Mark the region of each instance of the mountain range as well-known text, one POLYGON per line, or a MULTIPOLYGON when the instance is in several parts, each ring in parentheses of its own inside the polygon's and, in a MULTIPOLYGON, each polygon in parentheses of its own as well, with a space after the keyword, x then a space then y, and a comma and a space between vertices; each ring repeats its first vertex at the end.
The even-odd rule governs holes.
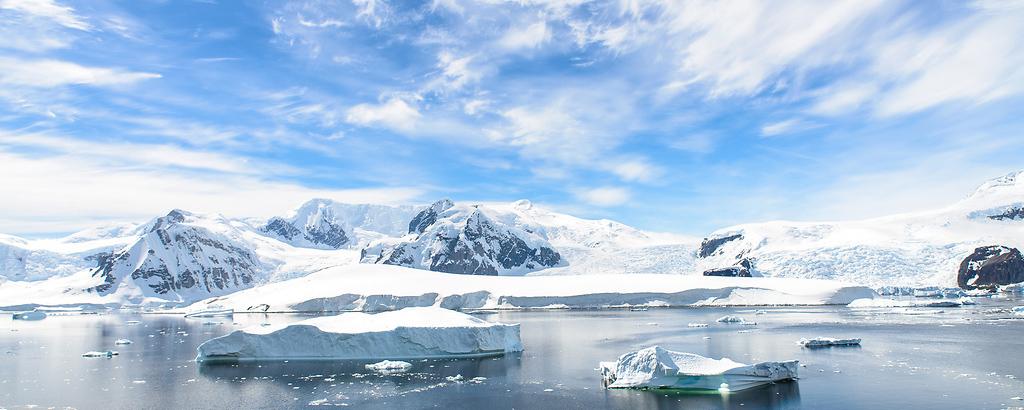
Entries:
POLYGON ((21 303, 58 304, 67 297, 98 303, 185 303, 303 276, 332 267, 359 264, 383 264, 465 275, 570 275, 650 273, 692 275, 759 276, 831 279, 869 286, 956 286, 958 266, 976 249, 985 246, 1021 247, 1024 243, 1024 174, 1023 170, 986 182, 963 200, 938 209, 855 221, 827 222, 776 221, 738 225, 714 231, 702 239, 640 230, 614 221, 583 219, 552 211, 523 200, 505 204, 456 203, 446 199, 427 205, 402 206, 340 203, 326 199, 312 199, 287 214, 263 220, 235 218, 176 209, 142 224, 127 223, 99 226, 61 238, 32 240, 0 234, 0 297, 8 307, 21 303))

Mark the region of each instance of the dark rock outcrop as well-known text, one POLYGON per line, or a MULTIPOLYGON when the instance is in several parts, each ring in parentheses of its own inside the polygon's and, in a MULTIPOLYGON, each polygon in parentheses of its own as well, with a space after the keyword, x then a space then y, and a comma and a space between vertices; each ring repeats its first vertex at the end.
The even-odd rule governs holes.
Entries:
POLYGON ((408 233, 414 233, 418 234, 423 232, 427 227, 436 222, 441 213, 453 207, 454 203, 448 199, 443 199, 434 203, 428 208, 420 212, 410 221, 409 226, 408 233))
POLYGON ((698 250, 698 257, 703 258, 711 256, 723 245, 731 241, 744 238, 742 234, 737 233, 737 234, 728 235, 717 237, 704 238, 698 250))
POLYGON ((754 270, 752 261, 747 258, 743 258, 735 265, 730 267, 709 269, 703 272, 703 276, 735 277, 753 277, 752 271, 754 270))
POLYGON ((957 279, 959 288, 972 289, 1024 282, 1024 258, 1018 249, 1002 246, 986 246, 975 249, 973 253, 963 260, 960 266, 957 279))
POLYGON ((987 218, 995 220, 1024 220, 1024 207, 1015 206, 1008 208, 1002 213, 994 215, 989 215, 987 218))

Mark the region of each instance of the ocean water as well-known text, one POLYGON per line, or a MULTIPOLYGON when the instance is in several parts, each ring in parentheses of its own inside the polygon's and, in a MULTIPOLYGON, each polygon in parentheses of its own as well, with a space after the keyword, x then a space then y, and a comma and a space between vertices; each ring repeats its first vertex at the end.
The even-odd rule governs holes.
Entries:
POLYGON ((982 299, 978 305, 958 308, 857 310, 839 307, 737 308, 502 312, 477 314, 486 320, 520 324, 525 352, 498 358, 415 361, 409 373, 384 376, 365 370, 366 361, 318 362, 270 362, 229 365, 197 365, 193 360, 199 343, 245 326, 301 320, 307 315, 245 314, 226 319, 189 319, 167 315, 116 314, 51 316, 40 322, 13 322, 6 313, 0 321, 0 408, 49 407, 94 409, 205 408, 298 408, 320 406, 391 409, 444 408, 529 409, 669 408, 806 409, 906 408, 997 409, 1024 405, 1024 320, 1006 311, 1022 301, 1005 299, 982 299), (800 380, 735 393, 681 394, 668 391, 606 390, 597 370, 598 361, 612 361, 623 353, 652 345, 747 363, 796 359, 802 363, 800 380), (863 338, 862 346, 805 350, 795 343, 800 338, 817 336, 863 338), (757 326, 715 323, 716 319, 729 313, 757 322, 757 326), (82 358, 81 353, 94 350, 118 350, 120 355, 110 358, 82 358), (690 322, 710 323, 708 328, 688 328, 690 322), (121 337, 135 343, 114 346, 121 337))

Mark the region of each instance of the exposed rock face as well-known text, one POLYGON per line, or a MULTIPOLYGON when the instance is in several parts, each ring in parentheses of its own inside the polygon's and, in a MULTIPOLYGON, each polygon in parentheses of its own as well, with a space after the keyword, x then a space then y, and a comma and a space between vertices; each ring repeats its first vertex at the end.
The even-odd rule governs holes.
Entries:
POLYGON ((335 215, 329 203, 312 201, 303 206, 296 215, 289 220, 278 217, 271 218, 260 230, 264 233, 296 246, 311 247, 325 249, 339 249, 350 242, 350 238, 342 224, 335 215))
POLYGON ((423 232, 427 227, 436 222, 441 213, 453 207, 454 203, 448 199, 443 199, 434 203, 428 208, 419 213, 410 221, 409 226, 408 233, 414 233, 418 234, 423 232))
POLYGON ((1007 208, 1003 213, 988 216, 989 219, 998 220, 1024 220, 1024 207, 1017 206, 1007 208))
POLYGON ((260 270, 260 264, 255 254, 244 245, 226 235, 214 232, 198 224, 191 223, 192 215, 176 209, 164 217, 157 218, 139 239, 124 249, 110 256, 98 260, 99 264, 92 276, 103 278, 103 283, 86 290, 106 294, 112 292, 123 280, 133 280, 145 293, 173 300, 172 294, 177 294, 180 301, 228 293, 251 286, 260 270), (190 294, 194 297, 187 297, 183 295, 190 294))
POLYGON ((978 248, 961 263, 958 274, 957 281, 960 288, 971 289, 1024 282, 1024 258, 1018 249, 1001 246, 986 246, 978 248))
POLYGON ((705 238, 698 249, 698 257, 703 258, 714 255, 719 248, 726 243, 734 240, 743 238, 742 234, 737 233, 718 237, 713 237, 705 238))
POLYGON ((416 216, 410 225, 410 232, 416 235, 399 241, 373 243, 363 251, 363 259, 377 255, 375 263, 398 265, 457 274, 492 275, 503 273, 523 273, 533 270, 557 266, 561 263, 562 257, 543 237, 493 219, 478 207, 454 207, 449 200, 436 203, 416 216))
POLYGON ((702 276, 738 277, 753 277, 753 262, 747 258, 743 258, 734 266, 722 268, 717 268, 704 271, 702 276))

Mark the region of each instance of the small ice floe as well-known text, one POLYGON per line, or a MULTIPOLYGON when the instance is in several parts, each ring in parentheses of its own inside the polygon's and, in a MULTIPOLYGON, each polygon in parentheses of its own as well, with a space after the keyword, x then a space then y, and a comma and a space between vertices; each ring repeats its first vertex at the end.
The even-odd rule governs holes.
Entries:
POLYGON ((131 340, 122 338, 123 339, 118 339, 113 343, 116 345, 126 345, 134 343, 131 340))
POLYGON ((36 321, 45 319, 48 316, 45 312, 37 310, 30 311, 14 313, 12 316, 12 320, 36 321))
POLYGON ((690 322, 687 326, 691 328, 705 328, 709 327, 709 324, 705 323, 690 322))
POLYGON ((818 348, 838 346, 859 346, 861 342, 861 338, 853 338, 845 339, 820 337, 810 339, 804 338, 800 339, 797 343, 802 346, 808 348, 818 348))
POLYGON ((1014 315, 1023 316, 1024 316, 1024 306, 1017 306, 1011 309, 1014 315))
POLYGON ((914 297, 941 297, 942 293, 940 289, 924 288, 926 289, 916 289, 912 292, 914 297))
POLYGON ((129 320, 124 322, 127 325, 136 325, 142 322, 135 320, 129 320))
POLYGON ((487 378, 485 377, 474 377, 467 382, 475 384, 480 384, 487 380, 487 378))
POLYGON ((109 358, 120 354, 116 351, 88 351, 90 352, 83 353, 81 357, 92 358, 109 358))
POLYGON ((738 316, 732 315, 727 315, 717 319, 717 322, 722 323, 742 323, 746 321, 742 318, 738 316))
POLYGON ((739 391, 775 382, 794 379, 798 377, 799 362, 794 360, 781 362, 764 362, 748 365, 725 358, 717 360, 694 354, 671 351, 657 346, 621 355, 616 362, 603 362, 598 365, 607 388, 648 388, 730 392, 739 391))
POLYGON ((213 306, 208 306, 199 310, 188 313, 184 317, 189 318, 221 317, 229 317, 233 316, 233 309, 229 308, 225 308, 220 306, 212 305, 213 306))
POLYGON ((460 374, 458 374, 454 376, 448 376, 444 378, 449 382, 456 383, 458 383, 464 381, 464 377, 460 374))
POLYGON ((332 316, 317 317, 288 324, 248 327, 204 342, 198 348, 197 362, 260 360, 315 359, 319 360, 382 359, 404 358, 409 359, 498 356, 522 350, 519 325, 489 322, 466 314, 438 307, 418 307, 374 314, 353 312, 332 316))
POLYGON ((755 315, 763 315, 767 314, 767 311, 762 309, 758 309, 760 310, 755 310, 755 315))
POLYGON ((365 369, 386 375, 403 373, 408 371, 412 368, 413 364, 403 361, 397 361, 386 360, 375 363, 365 365, 365 369))
POLYGON ((220 325, 221 323, 222 322, 209 321, 205 321, 207 322, 203 322, 202 325, 207 326, 211 326, 220 325))

